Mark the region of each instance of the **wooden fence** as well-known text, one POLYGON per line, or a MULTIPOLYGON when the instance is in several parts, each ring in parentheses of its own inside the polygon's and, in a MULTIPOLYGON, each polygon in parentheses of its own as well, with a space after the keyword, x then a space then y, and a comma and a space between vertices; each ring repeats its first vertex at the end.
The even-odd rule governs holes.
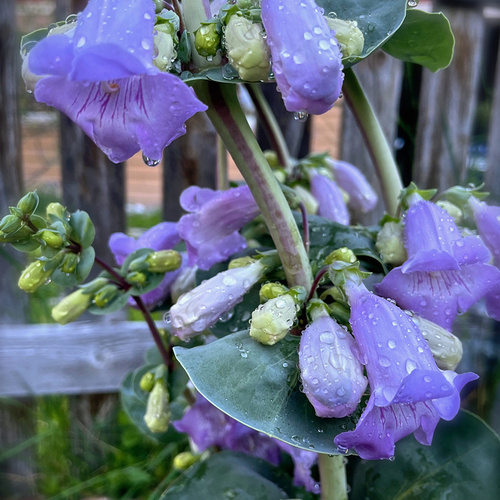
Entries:
MULTIPOLYGON (((415 180, 420 187, 446 187, 466 180, 468 153, 474 131, 477 106, 484 75, 491 75, 498 53, 498 19, 487 19, 480 8, 467 9, 445 7, 458 41, 455 59, 448 71, 435 74, 399 63, 380 51, 355 69, 381 119, 385 133, 392 144, 397 137, 405 137, 406 143, 395 153, 402 164, 405 181, 415 180)), ((27 325, 27 299, 16 287, 17 277, 23 264, 20 256, 1 248, 0 259, 0 396, 16 398, 22 405, 0 405, 0 454, 26 440, 34 431, 32 415, 28 410, 35 396, 55 393, 72 395, 80 401, 92 401, 96 394, 116 392, 125 373, 141 364, 146 350, 153 344, 144 325, 120 320, 76 323, 63 327, 51 325, 27 325)), ((60 143, 63 198, 70 211, 78 208, 88 211, 96 226, 96 251, 105 259, 111 260, 106 243, 111 232, 125 229, 125 184, 124 169, 109 162, 84 134, 65 117, 60 118, 60 143)), ((15 18, 15 1, 1 1, 0 7, 0 213, 5 215, 8 206, 16 203, 22 193, 21 142, 18 96, 20 66, 15 18)), ((167 220, 175 220, 180 214, 176 201, 181 190, 192 183, 212 187, 216 184, 213 171, 216 155, 214 131, 202 114, 188 123, 188 133, 167 148, 164 158, 165 168, 163 213, 167 220)), ((491 123, 488 134, 489 166, 486 176, 494 196, 500 199, 500 63, 498 61, 490 110, 491 123)), ((10 488, 23 498, 35 492, 32 479, 33 459, 29 448, 11 460, 0 463, 0 496, 10 488)), ((375 183, 368 154, 350 112, 344 108, 341 158, 360 166, 375 183)), ((271 100, 296 155, 308 142, 310 125, 295 121, 285 112, 275 92, 271 92, 271 100)), ((57 0, 57 16, 61 18, 82 5, 83 1, 57 0)), ((372 223, 381 216, 382 206, 363 222, 372 223)), ((77 405, 80 411, 89 405, 77 405)), ((88 418, 75 413, 74 418, 88 418)))

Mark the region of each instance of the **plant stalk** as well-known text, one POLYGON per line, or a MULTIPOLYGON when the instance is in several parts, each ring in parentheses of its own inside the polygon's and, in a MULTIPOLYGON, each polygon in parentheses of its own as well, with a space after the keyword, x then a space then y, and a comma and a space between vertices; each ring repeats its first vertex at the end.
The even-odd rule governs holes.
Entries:
POLYGON ((331 456, 323 454, 318 454, 318 461, 319 469, 321 480, 321 500, 347 500, 347 484, 344 457, 341 455, 335 455, 331 456))
POLYGON ((247 183, 260 209, 278 251, 290 287, 300 285, 309 290, 312 283, 312 274, 310 265, 300 233, 292 213, 275 177, 264 156, 248 123, 238 100, 235 85, 203 81, 193 83, 198 97, 209 106, 207 113, 247 183))
POLYGON ((381 184, 382 194, 388 214, 395 217, 398 212, 399 202, 398 198, 403 187, 401 177, 390 147, 372 107, 365 93, 352 68, 344 70, 345 77, 343 87, 344 96, 355 118, 371 156, 381 184))

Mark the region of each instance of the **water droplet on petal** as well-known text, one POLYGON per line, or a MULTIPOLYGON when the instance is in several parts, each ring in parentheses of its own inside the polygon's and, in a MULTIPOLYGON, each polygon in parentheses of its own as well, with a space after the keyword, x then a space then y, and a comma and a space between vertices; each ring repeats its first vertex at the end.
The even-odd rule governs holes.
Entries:
POLYGON ((294 118, 295 120, 303 122, 307 120, 308 116, 308 113, 305 111, 299 111, 294 113, 294 118))
POLYGON ((143 153, 142 155, 143 161, 147 166, 153 167, 158 165, 161 163, 161 159, 152 159, 148 157, 143 153))

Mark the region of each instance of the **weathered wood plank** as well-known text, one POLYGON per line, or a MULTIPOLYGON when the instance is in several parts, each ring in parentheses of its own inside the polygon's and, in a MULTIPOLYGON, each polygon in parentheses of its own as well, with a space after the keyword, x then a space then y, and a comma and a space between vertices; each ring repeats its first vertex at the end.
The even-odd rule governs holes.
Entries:
POLYGON ((154 343, 145 324, 141 322, 113 321, 93 322, 77 322, 64 327, 52 324, 38 325, 11 325, 7 328, 0 328, 0 396, 13 396, 17 397, 59 393, 68 395, 77 394, 98 394, 118 391, 121 383, 127 372, 143 364, 145 353, 154 343))

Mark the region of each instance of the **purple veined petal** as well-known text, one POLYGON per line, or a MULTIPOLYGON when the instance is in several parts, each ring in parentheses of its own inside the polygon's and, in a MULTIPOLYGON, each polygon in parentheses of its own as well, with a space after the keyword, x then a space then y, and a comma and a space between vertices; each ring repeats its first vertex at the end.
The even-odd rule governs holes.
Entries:
POLYGON ((349 225, 350 221, 350 217, 344 200, 341 192, 337 185, 333 181, 326 177, 316 173, 311 173, 310 186, 311 184, 311 192, 318 202, 318 209, 317 214, 340 224, 349 225))
POLYGON ((301 337, 299 351, 299 362, 303 391, 315 409, 316 415, 320 417, 331 418, 341 418, 354 412, 359 403, 367 385, 367 381, 363 374, 363 367, 353 354, 354 340, 350 333, 327 315, 316 319, 305 329, 301 337))
POLYGON ((137 248, 150 248, 156 251, 173 249, 181 240, 180 236, 177 230, 177 223, 173 222, 162 222, 146 230, 137 240, 137 248))
POLYGON ((296 486, 303 486, 308 491, 317 494, 321 492, 320 484, 312 477, 311 470, 317 461, 318 456, 316 453, 292 446, 287 443, 275 440, 280 449, 281 449, 290 455, 294 463, 294 473, 293 484, 296 486))
POLYGON ((202 188, 198 186, 188 186, 181 194, 180 199, 180 204, 182 208, 186 211, 191 212, 198 212, 202 207, 204 205, 213 199, 219 196, 220 192, 209 188, 202 188))
POLYGON ((147 0, 136 0, 132 2, 124 2, 120 0, 90 0, 85 10, 79 15, 74 36, 74 59, 72 71, 69 76, 71 80, 98 82, 118 79, 146 73, 151 74, 159 73, 152 63, 153 55, 153 34, 155 14, 153 1, 147 0))
POLYGON ((229 311, 240 302, 253 285, 257 283, 264 274, 265 268, 261 262, 258 261, 246 267, 230 269, 216 275, 180 297, 170 310, 170 314, 173 334, 184 340, 188 339, 199 334, 217 322, 221 316, 229 311))
POLYGON ((322 114, 329 110, 340 96, 343 78, 340 48, 320 10, 313 0, 262 0, 261 7, 262 21, 266 31, 273 62, 273 71, 287 110, 296 112, 303 111, 315 114, 322 114))
POLYGON ((203 198, 195 202, 189 199, 187 203, 200 204, 200 208, 196 213, 183 216, 178 223, 178 232, 186 242, 191 265, 196 264, 202 269, 208 269, 215 263, 224 261, 237 251, 246 248, 246 241, 238 232, 243 226, 259 215, 260 211, 247 185, 219 192, 216 197, 205 191, 197 192, 203 198))
POLYGON ((331 165, 336 183, 345 191, 348 193, 350 198, 348 204, 352 209, 364 213, 368 213, 374 209, 378 201, 378 196, 361 171, 354 166, 346 162, 338 160, 331 160, 331 165))
POLYGON ((363 286, 348 282, 346 289, 351 307, 351 326, 360 354, 360 360, 365 363, 374 405, 382 407, 397 403, 411 403, 452 396, 454 387, 437 367, 426 341, 414 322, 400 309, 394 304, 370 292, 363 286))
POLYGON ((48 36, 35 45, 28 55, 28 67, 31 72, 38 75, 51 75, 66 76, 70 71, 74 56, 72 38, 67 34, 57 34, 48 36))
POLYGON ((456 271, 424 272, 402 273, 400 268, 393 269, 379 284, 375 285, 375 289, 378 294, 395 300, 400 307, 411 310, 450 331, 456 315, 463 313, 471 306, 492 291, 500 282, 500 271, 496 268, 487 264, 474 264, 463 267, 456 271))
POLYGON ((334 440, 335 444, 341 448, 354 450, 362 459, 371 460, 387 459, 394 456, 395 443, 404 437, 413 433, 415 437, 421 444, 430 445, 432 440, 434 431, 439 421, 439 416, 431 401, 408 404, 396 404, 386 407, 379 407, 374 405, 374 399, 372 394, 365 410, 357 424, 355 430, 338 434, 334 440))
POLYGON ((185 133, 185 121, 196 113, 208 109, 196 97, 193 90, 186 85, 178 78, 170 74, 159 74, 154 76, 138 76, 106 83, 87 84, 69 81, 63 77, 48 77, 41 80, 36 85, 35 96, 38 101, 55 107, 67 115, 81 127, 85 132, 104 152, 113 162, 118 163, 127 160, 141 149, 148 158, 160 159, 164 148, 179 136, 185 133))
POLYGON ((472 210, 479 234, 484 242, 494 255, 494 262, 497 267, 500 267, 500 206, 489 206, 485 203, 478 200, 474 197, 469 198, 469 204, 472 210))
POLYGON ((108 245, 114 255, 115 260, 117 264, 121 266, 129 254, 136 250, 136 239, 123 233, 113 233, 109 239, 108 245))

